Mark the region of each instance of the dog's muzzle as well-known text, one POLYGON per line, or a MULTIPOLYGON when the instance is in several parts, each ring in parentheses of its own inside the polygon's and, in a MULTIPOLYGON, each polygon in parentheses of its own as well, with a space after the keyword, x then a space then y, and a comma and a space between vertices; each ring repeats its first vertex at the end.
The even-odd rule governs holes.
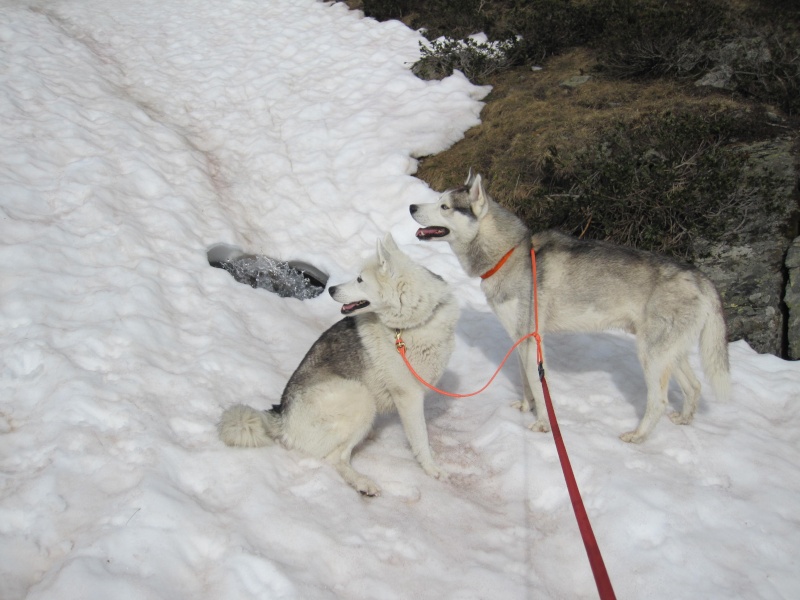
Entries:
MULTIPOLYGON (((426 240, 444 237, 448 235, 450 231, 448 228, 440 226, 431 226, 427 227, 423 227, 417 230, 416 235, 417 239, 422 240, 426 240)), ((420 207, 414 203, 409 208, 412 218, 420 207)), ((415 220, 417 220, 415 216, 415 220)))

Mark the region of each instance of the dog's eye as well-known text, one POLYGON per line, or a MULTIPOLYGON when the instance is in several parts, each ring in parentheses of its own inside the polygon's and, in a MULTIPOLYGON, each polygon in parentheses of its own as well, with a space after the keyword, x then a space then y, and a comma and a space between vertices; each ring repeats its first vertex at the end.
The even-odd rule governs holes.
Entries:
POLYGON ((357 282, 360 283, 364 282, 363 281, 362 277, 360 276, 357 277, 357 282))
POLYGON ((439 207, 443 210, 448 210, 451 208, 448 205, 444 204, 443 204, 439 207))

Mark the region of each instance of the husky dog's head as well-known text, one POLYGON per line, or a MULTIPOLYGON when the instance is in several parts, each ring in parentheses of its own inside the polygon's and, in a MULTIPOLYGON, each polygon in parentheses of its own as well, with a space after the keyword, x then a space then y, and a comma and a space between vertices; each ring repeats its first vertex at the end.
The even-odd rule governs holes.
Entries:
POLYGON ((416 237, 422 241, 436 240, 447 241, 453 244, 467 244, 478 235, 479 222, 488 212, 491 200, 484 188, 481 176, 470 172, 464 186, 445 191, 436 203, 420 204, 411 204, 410 209, 411 215, 422 227, 417 230, 416 237))
POLYGON ((376 258, 366 264, 357 278, 349 282, 330 287, 328 291, 334 300, 343 304, 341 314, 348 315, 374 313, 387 327, 405 329, 419 325, 428 320, 435 309, 449 292, 448 287, 442 278, 414 262, 398 248, 391 235, 387 234, 383 240, 378 240, 376 258))
POLYGON ((491 198, 485 189, 481 176, 470 172, 464 186, 444 192, 436 203, 410 205, 411 216, 421 225, 416 234, 418 239, 447 241, 464 269, 471 276, 479 275, 494 265, 501 256, 530 236, 530 232, 522 221, 491 198))

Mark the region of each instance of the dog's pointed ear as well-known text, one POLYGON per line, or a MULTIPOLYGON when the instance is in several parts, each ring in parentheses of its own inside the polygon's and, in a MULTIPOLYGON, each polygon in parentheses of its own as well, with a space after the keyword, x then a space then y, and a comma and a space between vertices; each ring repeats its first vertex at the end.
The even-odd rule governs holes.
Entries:
POLYGON ((392 246, 396 249, 397 247, 391 235, 387 235, 385 239, 377 241, 377 253, 378 265, 381 272, 391 274, 392 272, 392 246), (387 246, 387 239, 391 240, 387 246))
POLYGON ((384 237, 383 242, 383 248, 391 253, 401 252, 399 248, 391 233, 387 233, 384 237))
POLYGON ((470 167, 469 169, 467 178, 464 185, 467 187, 470 187, 472 183, 474 176, 472 168, 470 167))
POLYGON ((487 213, 489 206, 489 198, 484 188, 480 174, 476 174, 474 177, 469 189, 470 207, 476 218, 480 219, 487 213))

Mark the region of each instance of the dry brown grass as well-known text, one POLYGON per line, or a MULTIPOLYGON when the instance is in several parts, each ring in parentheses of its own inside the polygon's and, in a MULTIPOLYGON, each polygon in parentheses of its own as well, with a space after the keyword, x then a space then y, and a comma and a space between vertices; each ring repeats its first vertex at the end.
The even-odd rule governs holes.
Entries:
POLYGON ((747 108, 743 104, 729 98, 699 94, 674 81, 660 80, 640 82, 609 80, 594 72, 597 63, 591 51, 579 49, 549 60, 543 70, 514 69, 492 77, 493 90, 481 115, 482 124, 467 132, 464 139, 446 152, 423 159, 417 176, 428 183, 433 189, 442 190, 461 183, 470 167, 486 175, 494 198, 514 209, 539 189, 545 177, 570 177, 570 172, 558 172, 559 166, 548 160, 556 149, 561 155, 570 155, 592 144, 601 130, 613 122, 631 122, 646 115, 661 113, 679 108, 701 111, 747 108), (578 88, 565 88, 561 83, 571 77, 589 73, 592 79, 578 88), (557 170, 548 174, 548 168, 557 170))
MULTIPOLYGON (((661 252, 692 261, 693 243, 697 236, 716 241, 738 235, 731 221, 741 214, 772 209, 766 203, 755 208, 751 195, 739 193, 740 188, 755 185, 743 176, 742 166, 747 156, 738 150, 744 143, 776 136, 763 107, 727 96, 699 90, 692 85, 668 79, 623 81, 603 77, 590 50, 580 49, 550 59, 543 70, 516 69, 492 76, 493 90, 481 115, 482 124, 467 132, 464 139, 446 152, 421 160, 418 176, 436 190, 452 188, 463 182, 470 168, 486 176, 491 196, 522 218, 534 230, 555 227, 569 233, 661 252), (590 80, 577 88, 562 85, 569 77, 590 74, 590 80)), ((770 181, 766 178, 757 185, 769 190, 770 181)))

